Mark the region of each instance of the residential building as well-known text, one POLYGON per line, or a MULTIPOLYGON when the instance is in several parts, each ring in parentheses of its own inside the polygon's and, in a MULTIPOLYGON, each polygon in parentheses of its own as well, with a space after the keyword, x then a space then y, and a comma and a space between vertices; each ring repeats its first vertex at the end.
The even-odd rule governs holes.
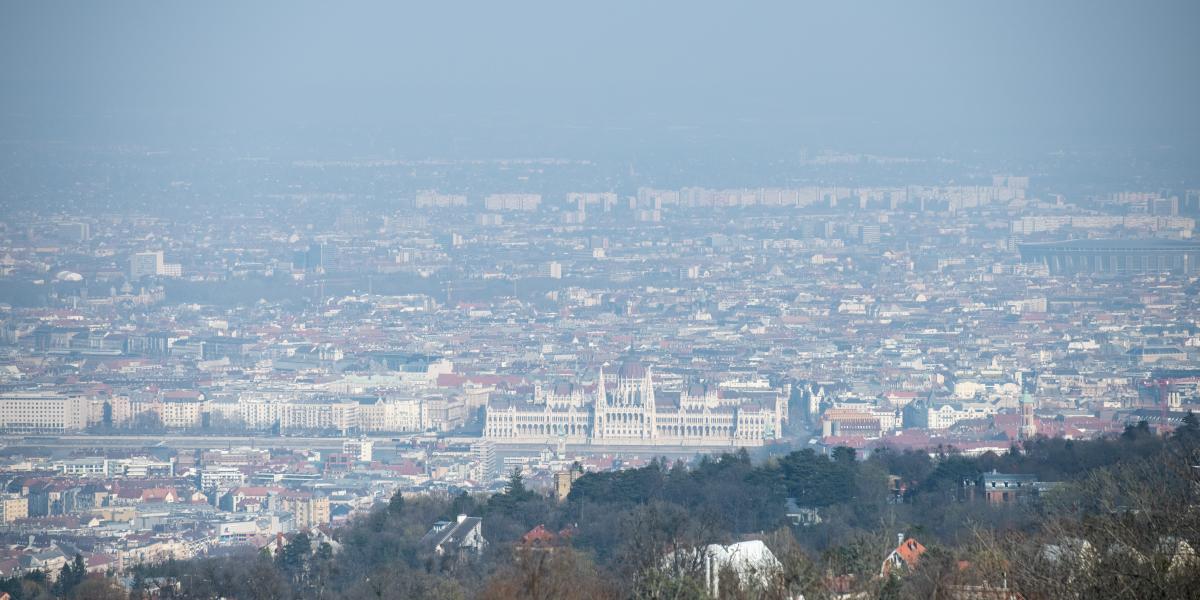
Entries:
POLYGON ((439 558, 448 558, 458 561, 465 561, 482 553, 488 543, 482 533, 482 518, 459 514, 454 521, 437 521, 419 542, 419 546, 425 551, 439 558))

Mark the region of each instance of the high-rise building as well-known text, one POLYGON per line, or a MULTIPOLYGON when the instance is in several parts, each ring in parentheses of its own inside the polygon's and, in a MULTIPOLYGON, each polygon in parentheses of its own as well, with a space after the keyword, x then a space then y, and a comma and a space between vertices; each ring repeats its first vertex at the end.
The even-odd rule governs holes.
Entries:
POLYGON ((543 265, 540 271, 540 276, 554 279, 562 279, 562 264, 556 261, 552 261, 543 265))
POLYGON ((306 255, 305 266, 306 270, 313 271, 320 269, 327 272, 339 269, 339 250, 337 246, 331 243, 312 243, 309 248, 306 255))
POLYGON ((1167 198, 1157 198, 1150 202, 1148 207, 1150 214, 1158 216, 1175 216, 1179 214, 1179 198, 1174 196, 1167 198))
POLYGON ((137 280, 146 277, 179 277, 182 273, 181 265, 177 263, 165 263, 163 251, 134 253, 130 259, 130 279, 137 280))
POLYGON ((471 453, 475 463, 475 476, 478 481, 483 482, 488 482, 498 477, 500 464, 497 457, 494 443, 490 441, 485 440, 471 444, 471 453))
POLYGON ((1180 214, 1187 215, 1200 215, 1200 190, 1187 190, 1180 205, 1180 214))
POLYGON ((155 251, 151 252, 143 252, 134 254, 130 259, 130 278, 134 280, 149 276, 157 276, 163 268, 164 262, 164 256, 162 251, 155 251))
POLYGON ((863 225, 860 229, 860 242, 865 245, 878 244, 881 238, 881 229, 879 225, 875 224, 871 224, 867 225, 863 225))
POLYGON ((467 205, 467 196, 454 194, 444 194, 431 191, 424 191, 417 194, 414 200, 414 207, 419 209, 426 208, 441 208, 464 207, 467 205))
POLYGON ((533 211, 537 210, 541 202, 542 198, 540 194, 492 194, 485 197, 484 205, 486 209, 490 211, 533 211))

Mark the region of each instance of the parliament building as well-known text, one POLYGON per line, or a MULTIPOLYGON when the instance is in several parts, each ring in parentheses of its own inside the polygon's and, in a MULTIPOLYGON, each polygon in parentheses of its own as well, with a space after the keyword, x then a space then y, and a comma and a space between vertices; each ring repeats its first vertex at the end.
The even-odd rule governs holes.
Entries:
POLYGON ((735 447, 758 446, 780 437, 787 418, 788 391, 770 387, 765 381, 736 381, 710 386, 696 384, 684 386, 682 390, 656 390, 650 368, 638 363, 627 363, 610 373, 601 368, 596 384, 586 387, 563 383, 548 389, 536 387, 532 399, 495 399, 487 405, 484 437, 498 444, 566 443, 573 444, 697 447, 735 447))

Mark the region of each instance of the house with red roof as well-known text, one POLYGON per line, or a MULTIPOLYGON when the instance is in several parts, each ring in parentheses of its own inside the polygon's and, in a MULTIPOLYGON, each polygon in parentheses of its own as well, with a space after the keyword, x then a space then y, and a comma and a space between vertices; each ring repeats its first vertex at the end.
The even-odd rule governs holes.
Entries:
POLYGON ((911 570, 915 568, 927 548, 914 538, 905 538, 903 534, 899 534, 899 544, 884 560, 881 566, 881 575, 885 576, 897 569, 911 570))
POLYGON ((151 502, 174 503, 179 501, 179 497, 175 489, 168 488, 151 488, 147 489, 143 489, 140 498, 140 502, 151 502))
POLYGON ((556 532, 546 528, 543 524, 539 524, 521 537, 518 547, 525 549, 546 550, 567 545, 577 529, 570 525, 556 532))

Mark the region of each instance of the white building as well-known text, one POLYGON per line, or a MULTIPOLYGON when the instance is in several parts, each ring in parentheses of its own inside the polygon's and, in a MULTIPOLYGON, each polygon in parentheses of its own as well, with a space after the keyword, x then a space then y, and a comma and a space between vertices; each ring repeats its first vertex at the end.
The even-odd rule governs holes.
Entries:
POLYGON ((350 455, 355 456, 357 461, 365 462, 369 462, 373 460, 373 446, 374 442, 365 438, 360 439, 350 440, 343 441, 343 453, 350 455))
POLYGON ((345 433, 357 430, 359 424, 358 403, 350 401, 319 402, 293 403, 285 405, 280 426, 281 430, 336 431, 345 433))
POLYGON ((711 544, 701 549, 681 550, 666 557, 665 566, 683 571, 698 569, 703 577, 706 591, 714 598, 720 595, 720 577, 723 571, 737 576, 739 587, 754 589, 770 589, 774 580, 782 574, 783 568, 782 564, 761 540, 752 540, 724 546, 717 544, 711 544))
POLYGON ((415 208, 440 208, 463 207, 467 205, 467 198, 465 195, 447 194, 443 194, 432 191, 424 191, 417 194, 414 201, 415 208))
POLYGON ((914 419, 912 426, 930 429, 946 429, 961 421, 980 419, 985 419, 997 413, 997 406, 989 402, 953 402, 941 404, 917 407, 912 412, 914 419))
POLYGON ((490 211, 499 211, 503 210, 512 211, 535 211, 540 205, 542 198, 540 194, 490 194, 485 199, 485 208, 490 211))
POLYGON ((161 419, 164 426, 169 428, 186 429, 201 427, 202 422, 202 414, 206 412, 207 402, 201 399, 167 399, 161 403, 161 419))
POLYGON ((245 481, 245 477, 241 470, 234 466, 218 465, 207 466, 200 472, 199 481, 199 485, 202 490, 227 490, 242 485, 245 481))
POLYGON ((404 399, 382 399, 374 403, 359 404, 360 430, 364 432, 418 432, 425 430, 425 425, 422 421, 423 412, 421 400, 416 398, 404 399))
POLYGON ((628 362, 614 373, 601 372, 593 392, 568 384, 561 384, 548 391, 537 387, 532 402, 500 399, 489 402, 486 413, 484 437, 499 444, 550 443, 554 442, 623 445, 657 445, 722 447, 762 445, 766 440, 777 439, 786 420, 787 393, 772 389, 745 389, 692 385, 680 391, 656 391, 649 367, 628 362))
POLYGON ((0 394, 0 429, 11 431, 44 432, 58 432, 82 430, 86 427, 89 402, 87 398, 80 396, 66 396, 52 392, 31 391, 27 392, 8 392, 0 394))
POLYGON ((299 402, 291 402, 268 398, 241 398, 237 404, 241 419, 247 428, 255 430, 270 429, 277 426, 282 430, 329 431, 336 431, 343 434, 358 431, 360 421, 359 404, 353 400, 331 399, 325 400, 315 399, 299 402))
POLYGON ((130 279, 135 280, 149 276, 178 277, 182 275, 181 265, 173 263, 169 264, 164 262, 164 253, 160 251, 134 253, 130 258, 130 279))
POLYGON ((53 463, 54 469, 63 475, 81 477, 94 476, 99 476, 106 477, 110 475, 109 460, 101 457, 90 457, 88 458, 73 459, 57 461, 53 463))
POLYGON ((540 271, 540 276, 552 279, 562 279, 562 264, 556 261, 552 261, 543 265, 540 271))

